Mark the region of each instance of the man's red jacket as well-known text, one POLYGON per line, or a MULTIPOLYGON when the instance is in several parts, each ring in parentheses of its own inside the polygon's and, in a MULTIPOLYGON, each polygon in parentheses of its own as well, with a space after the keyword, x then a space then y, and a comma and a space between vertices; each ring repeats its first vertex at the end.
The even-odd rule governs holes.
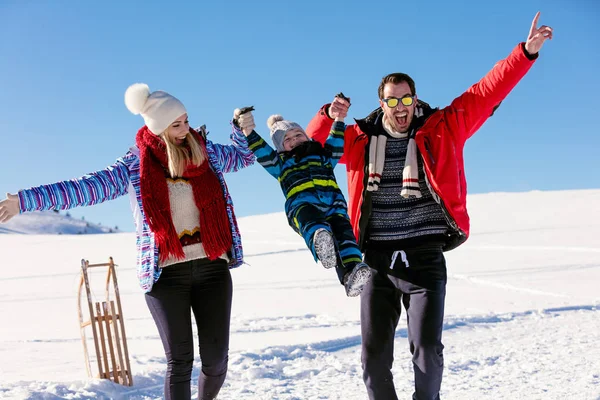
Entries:
MULTIPOLYGON (((469 237, 470 223, 466 207, 467 188, 464 171, 463 151, 465 143, 481 126, 533 65, 537 55, 528 55, 522 42, 514 48, 507 58, 498 62, 491 71, 464 93, 452 101, 450 105, 433 113, 416 133, 415 140, 422 158, 430 188, 444 210, 452 231, 443 250, 451 250, 464 242, 469 237)), ((364 249, 364 233, 370 214, 370 208, 363 205, 366 194, 366 182, 365 165, 368 165, 369 120, 356 120, 357 124, 348 125, 345 131, 344 154, 339 163, 346 163, 349 197, 349 214, 355 235, 360 246, 364 249)), ((332 120, 327 114, 328 104, 323 106, 307 127, 308 135, 323 144, 330 131, 332 120)))

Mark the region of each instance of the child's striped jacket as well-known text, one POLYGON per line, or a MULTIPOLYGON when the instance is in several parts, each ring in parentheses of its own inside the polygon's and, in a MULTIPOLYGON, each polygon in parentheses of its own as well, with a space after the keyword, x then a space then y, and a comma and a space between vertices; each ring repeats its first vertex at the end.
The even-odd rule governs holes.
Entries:
POLYGON ((285 209, 290 225, 295 228, 293 221, 296 212, 303 205, 309 204, 315 206, 330 215, 336 213, 347 214, 347 205, 345 199, 337 183, 334 172, 334 168, 343 154, 345 124, 337 120, 333 125, 324 147, 332 156, 326 156, 319 154, 309 154, 296 161, 295 157, 286 153, 278 153, 258 134, 254 132, 247 136, 249 147, 255 154, 258 162, 274 177, 278 180, 286 200, 285 209))

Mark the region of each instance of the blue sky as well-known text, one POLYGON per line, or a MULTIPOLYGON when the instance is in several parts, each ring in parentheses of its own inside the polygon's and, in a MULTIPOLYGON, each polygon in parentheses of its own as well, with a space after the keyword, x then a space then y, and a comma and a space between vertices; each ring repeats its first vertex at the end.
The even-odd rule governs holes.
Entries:
MULTIPOLYGON (((207 125, 212 141, 227 142, 230 133, 229 120, 235 107, 254 104, 258 132, 267 137, 266 119, 276 112, 305 126, 320 107, 341 90, 353 99, 349 117, 362 118, 377 106, 377 87, 382 76, 392 72, 405 72, 415 78, 418 96, 434 106, 445 106, 483 76, 499 60, 507 56, 516 44, 525 40, 535 12, 541 11, 540 23, 554 27, 554 39, 546 43, 537 62, 496 113, 466 145, 465 158, 469 193, 600 188, 600 130, 597 117, 600 104, 600 4, 594 0, 567 0, 483 2, 317 1, 108 2, 0 0, 0 193, 76 177, 111 164, 133 144, 136 131, 143 123, 141 117, 130 114, 123 102, 124 91, 131 83, 144 82, 153 90, 166 90, 185 102, 192 126, 207 125)), ((278 183, 258 165, 226 177, 239 217, 282 211, 284 202, 278 183)), ((134 230, 127 197, 107 203, 70 212, 75 216, 126 230, 134 230)), ((341 187, 346 187, 345 171, 342 165, 336 170, 341 187)))

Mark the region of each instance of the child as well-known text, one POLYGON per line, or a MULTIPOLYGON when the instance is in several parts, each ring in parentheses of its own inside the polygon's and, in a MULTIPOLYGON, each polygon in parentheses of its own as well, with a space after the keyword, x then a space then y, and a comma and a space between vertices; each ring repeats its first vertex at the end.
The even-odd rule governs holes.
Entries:
POLYGON ((279 115, 272 115, 267 122, 276 151, 267 144, 254 130, 254 124, 251 112, 247 112, 238 116, 238 121, 251 149, 257 157, 257 161, 274 177, 278 179, 286 199, 285 209, 290 226, 304 238, 316 261, 318 259, 325 268, 335 267, 340 282, 344 285, 348 297, 358 296, 370 278, 371 274, 369 267, 362 262, 362 254, 356 242, 347 213, 347 205, 344 197, 336 182, 334 168, 341 157, 343 150, 345 125, 342 117, 335 120, 325 146, 310 139, 299 124, 284 119, 279 115))

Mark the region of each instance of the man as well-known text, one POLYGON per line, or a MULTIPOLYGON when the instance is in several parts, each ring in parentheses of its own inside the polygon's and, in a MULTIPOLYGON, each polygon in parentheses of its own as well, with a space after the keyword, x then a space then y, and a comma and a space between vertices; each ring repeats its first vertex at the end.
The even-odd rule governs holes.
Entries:
MULTIPOLYGON (((446 280, 446 267, 443 253, 462 244, 469 237, 469 219, 466 208, 466 187, 463 158, 464 144, 492 114, 495 109, 533 65, 544 42, 552 37, 552 29, 544 25, 537 29, 538 12, 532 23, 527 41, 518 45, 507 58, 497 63, 486 76, 442 110, 431 109, 428 104, 417 99, 414 81, 407 74, 395 73, 384 77, 379 88, 380 107, 364 119, 346 128, 344 154, 340 162, 346 163, 349 192, 349 212, 354 231, 366 262, 372 269, 372 278, 361 293, 361 320, 363 377, 370 400, 397 400, 392 373, 394 336, 401 312, 401 301, 407 311, 408 337, 414 365, 415 400, 439 399, 443 368, 443 353, 442 336, 446 280)), ((322 142, 329 132, 333 118, 346 116, 350 102, 336 97, 332 103, 323 107, 308 126, 307 134, 322 142)))

